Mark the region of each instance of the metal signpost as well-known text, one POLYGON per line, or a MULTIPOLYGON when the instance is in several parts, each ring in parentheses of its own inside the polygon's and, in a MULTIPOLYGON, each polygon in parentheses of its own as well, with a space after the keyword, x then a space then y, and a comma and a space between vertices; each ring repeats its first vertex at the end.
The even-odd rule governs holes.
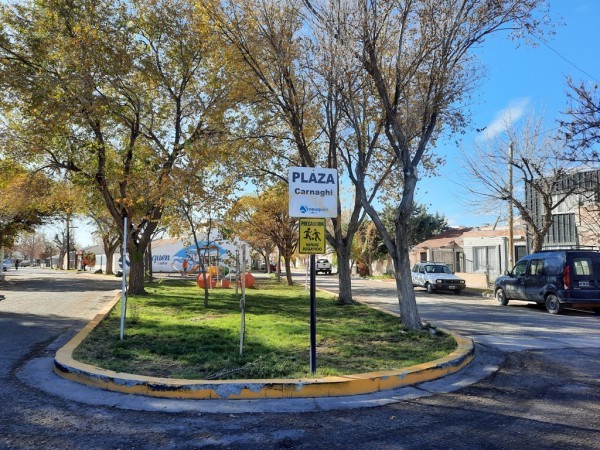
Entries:
POLYGON ((120 332, 120 340, 124 340, 124 333, 126 310, 127 295, 126 292, 126 273, 127 275, 126 266, 127 242, 127 217, 125 217, 123 227, 124 232, 123 235, 122 265, 122 290, 121 309, 120 332))
POLYGON ((310 370, 313 375, 316 370, 316 273, 315 254, 325 254, 325 218, 335 218, 337 214, 338 192, 338 179, 336 169, 331 169, 300 167, 291 167, 288 174, 289 188, 289 217, 301 218, 300 225, 299 253, 304 254, 310 254, 310 370))

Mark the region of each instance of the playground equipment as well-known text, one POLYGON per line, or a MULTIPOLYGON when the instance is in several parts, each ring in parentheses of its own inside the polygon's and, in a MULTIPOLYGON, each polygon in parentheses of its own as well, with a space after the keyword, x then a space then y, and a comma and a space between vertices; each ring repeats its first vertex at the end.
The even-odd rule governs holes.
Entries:
MULTIPOLYGON (((209 273, 206 273, 206 284, 210 288, 215 288, 219 287, 224 288, 230 288, 231 284, 231 280, 228 278, 223 278, 218 280, 209 273)), ((245 273, 245 284, 246 288, 252 288, 255 283, 255 279, 253 275, 249 273, 245 273)), ((205 287, 204 277, 202 273, 197 275, 197 283, 200 289, 204 289, 205 287)), ((242 286, 242 281, 241 278, 238 282, 238 286, 242 286)))

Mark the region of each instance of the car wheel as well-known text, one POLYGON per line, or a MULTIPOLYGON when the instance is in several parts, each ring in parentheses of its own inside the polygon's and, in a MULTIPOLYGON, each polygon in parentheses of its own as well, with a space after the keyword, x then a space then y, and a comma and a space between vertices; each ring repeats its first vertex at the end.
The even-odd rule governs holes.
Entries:
POLYGON ((425 287, 426 287, 428 293, 430 293, 430 294, 434 292, 433 286, 429 283, 427 283, 425 287))
POLYGON ((546 298, 545 303, 547 311, 552 314, 560 314, 562 313, 564 309, 563 305, 559 302, 558 297, 554 294, 549 294, 546 298))
POLYGON ((503 306, 509 305, 508 304, 509 300, 506 296, 504 291, 502 289, 498 289, 495 294, 495 297, 499 304, 503 306))

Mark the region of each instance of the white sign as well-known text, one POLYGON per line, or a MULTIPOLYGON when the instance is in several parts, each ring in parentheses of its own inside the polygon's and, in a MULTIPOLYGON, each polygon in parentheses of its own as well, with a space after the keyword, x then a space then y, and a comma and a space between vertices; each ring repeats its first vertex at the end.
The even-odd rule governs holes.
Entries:
POLYGON ((291 167, 288 174, 289 184, 289 216, 297 218, 335 218, 337 214, 338 190, 338 178, 336 169, 313 168, 307 167, 291 167))

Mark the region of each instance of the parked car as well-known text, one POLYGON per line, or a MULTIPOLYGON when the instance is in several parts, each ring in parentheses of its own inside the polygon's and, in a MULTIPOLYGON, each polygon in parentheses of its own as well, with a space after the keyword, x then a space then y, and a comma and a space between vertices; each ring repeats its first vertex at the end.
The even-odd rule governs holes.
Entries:
MULTIPOLYGON (((277 269, 276 264, 273 262, 269 262, 270 270, 270 272, 275 272, 277 269)), ((263 260, 260 264, 260 270, 265 271, 266 271, 266 265, 264 261, 263 260)))
POLYGON ((332 266, 328 259, 322 259, 317 259, 316 262, 316 274, 320 273, 331 274, 332 272, 332 266))
POLYGON ((6 271, 10 268, 14 266, 14 264, 12 260, 10 259, 5 259, 3 262, 2 269, 4 271, 6 271))
POLYGON ((591 250, 551 250, 531 254, 519 260, 512 270, 496 280, 495 285, 495 298, 502 305, 507 305, 510 299, 527 301, 545 305, 548 312, 552 314, 559 314, 563 312, 565 306, 574 306, 588 308, 592 308, 596 313, 600 313, 600 252, 591 250))
POLYGON ((465 282, 466 281, 456 276, 446 264, 434 262, 425 262, 415 264, 411 270, 412 284, 427 289, 428 294, 437 291, 449 291, 454 292, 458 296, 466 286, 465 282))

